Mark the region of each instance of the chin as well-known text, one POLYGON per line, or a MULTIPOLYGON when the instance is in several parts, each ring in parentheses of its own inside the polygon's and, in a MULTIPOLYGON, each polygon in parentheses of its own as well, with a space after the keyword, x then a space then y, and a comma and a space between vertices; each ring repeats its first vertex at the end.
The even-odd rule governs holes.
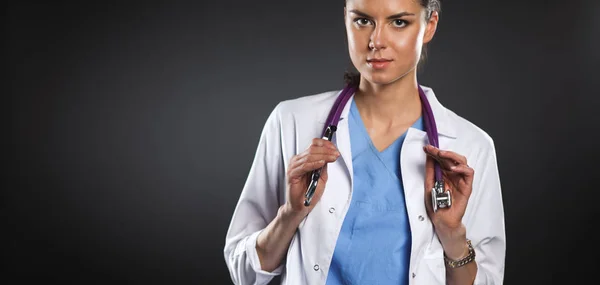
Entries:
POLYGON ((361 74, 365 79, 371 83, 379 85, 386 85, 392 83, 398 79, 399 79, 399 76, 393 76, 387 72, 380 72, 372 73, 374 72, 370 72, 366 73, 361 73, 361 74))

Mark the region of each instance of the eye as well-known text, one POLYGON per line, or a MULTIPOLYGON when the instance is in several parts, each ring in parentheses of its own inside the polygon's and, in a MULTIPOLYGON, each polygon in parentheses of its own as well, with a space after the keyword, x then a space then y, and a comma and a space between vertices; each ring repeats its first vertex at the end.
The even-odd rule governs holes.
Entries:
POLYGON ((360 26, 365 26, 369 24, 370 22, 370 20, 365 18, 358 18, 354 19, 354 22, 358 24, 360 26))
POLYGON ((394 26, 399 27, 403 27, 407 25, 408 23, 408 22, 404 20, 397 19, 393 21, 394 26))

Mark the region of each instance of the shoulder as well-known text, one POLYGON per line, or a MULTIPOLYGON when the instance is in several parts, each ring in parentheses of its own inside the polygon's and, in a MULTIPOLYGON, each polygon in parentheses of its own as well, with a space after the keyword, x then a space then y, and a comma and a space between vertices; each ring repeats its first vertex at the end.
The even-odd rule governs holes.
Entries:
POLYGON ((455 129, 458 142, 464 146, 468 146, 473 153, 478 155, 477 157, 485 156, 490 154, 495 155, 495 147, 494 140, 490 134, 480 126, 475 123, 456 113, 452 110, 446 108, 447 116, 452 123, 455 129))
POLYGON ((281 120, 296 118, 309 118, 316 121, 325 120, 331 107, 335 101, 341 90, 332 90, 330 91, 326 91, 319 93, 311 94, 281 101, 277 104, 274 111, 281 120))
POLYGON ((431 87, 421 85, 429 101, 434 113, 434 117, 438 126, 438 130, 441 134, 456 138, 460 145, 466 145, 475 146, 483 148, 493 148, 494 142, 490 134, 475 122, 468 119, 463 116, 458 114, 453 110, 444 105, 441 99, 431 87))
POLYGON ((453 110, 448 110, 449 115, 453 117, 461 136, 463 136, 468 139, 471 139, 489 144, 493 144, 493 139, 491 135, 481 127, 475 123, 457 114, 453 110))
POLYGON ((309 144, 313 138, 319 137, 325 121, 332 106, 341 90, 336 90, 307 95, 290 99, 279 101, 272 111, 267 121, 264 136, 272 138, 282 145, 282 149, 285 161, 305 147, 309 144))

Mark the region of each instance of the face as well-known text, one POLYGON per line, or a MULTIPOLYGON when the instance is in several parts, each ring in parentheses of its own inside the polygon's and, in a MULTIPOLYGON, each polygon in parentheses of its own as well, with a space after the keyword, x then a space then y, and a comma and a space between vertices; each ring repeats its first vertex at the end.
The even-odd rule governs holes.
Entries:
POLYGON ((421 55, 422 46, 431 40, 437 26, 438 16, 436 11, 427 20, 427 10, 421 6, 418 0, 347 0, 344 12, 345 16, 345 24, 348 40, 349 55, 354 65, 360 73, 362 78, 374 84, 390 84, 415 70, 421 55))

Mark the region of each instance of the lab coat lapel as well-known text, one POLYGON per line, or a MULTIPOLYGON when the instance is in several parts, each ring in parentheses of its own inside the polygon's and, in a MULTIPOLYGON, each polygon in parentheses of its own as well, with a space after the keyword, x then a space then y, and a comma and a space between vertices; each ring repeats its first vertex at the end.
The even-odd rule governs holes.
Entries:
MULTIPOLYGON (((322 201, 328 205, 322 210, 327 210, 331 207, 335 207, 343 213, 347 210, 352 196, 353 180, 353 170, 350 137, 348 120, 348 116, 353 97, 351 97, 342 111, 335 134, 332 139, 338 150, 341 154, 337 161, 328 165, 328 180, 325 192, 322 197, 322 201)), ((320 203, 314 208, 320 211, 320 203)))
MULTIPOLYGON (((417 129, 409 128, 401 149, 401 167, 403 184, 408 207, 412 207, 412 209, 408 209, 408 213, 419 213, 425 215, 424 192, 425 165, 426 155, 422 147, 431 143, 425 131, 417 129)), ((440 149, 448 149, 456 136, 455 130, 449 120, 447 112, 437 99, 431 88, 422 86, 431 108, 437 126, 439 145, 440 149)))
POLYGON ((339 151, 341 155, 342 161, 340 161, 346 169, 347 173, 346 173, 352 182, 353 174, 352 157, 350 141, 349 126, 348 119, 349 121, 349 113, 350 107, 354 98, 353 94, 344 107, 338 123, 336 134, 333 140, 337 146, 339 151))
MULTIPOLYGON (((413 242, 412 245, 413 251, 420 255, 424 253, 415 249, 426 248, 434 236, 432 223, 428 218, 425 206, 425 189, 425 169, 426 155, 422 147, 430 143, 426 132, 415 128, 409 128, 404 142, 401 151, 400 163, 407 210, 411 227, 412 237, 413 242)), ((431 107, 436 123, 439 135, 439 145, 441 149, 451 149, 456 138, 456 132, 449 118, 446 110, 439 102, 430 88, 423 87, 426 95, 431 107)), ((411 255, 410 261, 412 270, 420 256, 411 255)))
POLYGON ((407 208, 408 213, 418 213, 424 216, 426 215, 424 199, 424 185, 425 167, 426 155, 422 147, 429 143, 426 133, 420 130, 413 128, 409 128, 402 146, 400 160, 403 185, 404 189, 407 208))

